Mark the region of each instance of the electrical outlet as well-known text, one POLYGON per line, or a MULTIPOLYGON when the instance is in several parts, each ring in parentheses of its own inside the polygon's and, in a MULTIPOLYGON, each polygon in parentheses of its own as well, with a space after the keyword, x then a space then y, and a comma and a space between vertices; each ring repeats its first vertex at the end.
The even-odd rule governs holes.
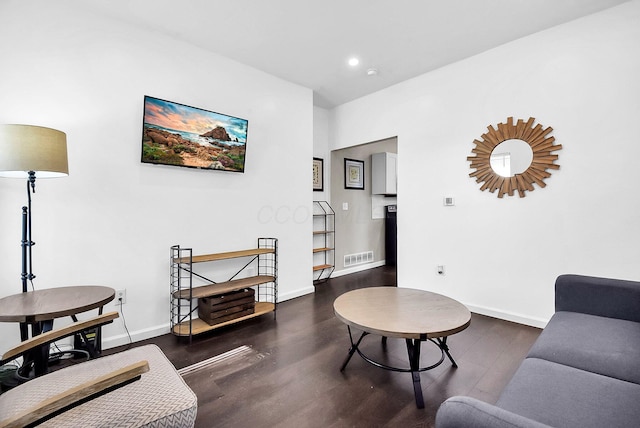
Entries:
POLYGON ((445 275, 445 266, 443 265, 438 265, 437 267, 437 271, 438 275, 445 275))
POLYGON ((120 290, 116 290, 115 297, 115 301, 114 301, 116 305, 125 304, 126 302, 126 289, 118 289, 120 290))

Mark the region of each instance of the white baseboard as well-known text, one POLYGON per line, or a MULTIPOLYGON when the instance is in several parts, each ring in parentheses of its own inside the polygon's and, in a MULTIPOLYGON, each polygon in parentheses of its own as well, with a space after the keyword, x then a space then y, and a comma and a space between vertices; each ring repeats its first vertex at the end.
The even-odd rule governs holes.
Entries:
MULTIPOLYGON (((546 327, 549 319, 532 318, 518 314, 501 311, 496 309, 470 305, 466 305, 471 312, 525 325, 540 328, 546 327)), ((362 271, 386 265, 385 259, 381 261, 362 265, 333 272, 332 277, 337 277, 362 271)))
POLYGON ((539 328, 543 328, 547 326, 548 320, 533 318, 489 308, 481 307, 470 305, 465 305, 471 312, 492 317, 508 321, 539 328))
MULTIPOLYGON (((170 333, 169 323, 152 327, 145 329, 130 332, 131 336, 131 342, 136 342, 148 339, 170 333)), ((119 335, 107 337, 103 337, 102 342, 102 348, 106 349, 129 344, 130 340, 128 335, 125 333, 119 335)))
POLYGON ((304 288, 295 291, 284 294, 278 294, 278 301, 281 302, 313 293, 315 292, 315 288, 312 286, 304 288))
MULTIPOLYGON (((539 328, 544 328, 549 320, 528 317, 495 309, 471 305, 466 305, 471 312, 521 324, 527 325, 539 328)), ((169 323, 164 324, 136 331, 131 331, 131 342, 137 342, 170 333, 169 323)), ((103 349, 107 349, 119 346, 127 345, 130 342, 127 333, 109 337, 103 337, 102 344, 103 349)), ((337 277, 349 274, 363 271, 385 265, 385 261, 380 261, 333 272, 332 277, 337 277)), ((313 287, 306 287, 286 294, 279 295, 279 301, 281 302, 313 293, 316 289, 313 287)))
MULTIPOLYGON (((131 342, 137 342, 170 333, 170 326, 168 322, 164 324, 136 331, 131 331, 131 342)), ((126 333, 113 336, 103 337, 102 342, 103 349, 108 349, 129 344, 130 340, 128 335, 126 333)), ((315 289, 311 286, 284 294, 280 294, 278 297, 280 302, 288 300, 308 294, 314 293, 315 289)))
POLYGON ((340 270, 336 270, 332 273, 331 277, 337 277, 345 275, 359 272, 386 265, 386 260, 364 264, 340 270))

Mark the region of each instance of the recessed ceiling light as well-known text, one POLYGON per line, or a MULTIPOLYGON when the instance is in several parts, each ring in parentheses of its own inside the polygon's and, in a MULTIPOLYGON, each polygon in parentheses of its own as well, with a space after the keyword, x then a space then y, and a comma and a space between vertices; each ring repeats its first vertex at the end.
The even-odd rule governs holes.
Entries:
POLYGON ((353 67, 357 66, 359 63, 359 59, 354 57, 353 57, 348 60, 348 64, 353 67))
POLYGON ((378 70, 375 68, 369 68, 367 71, 367 75, 370 76, 374 76, 378 74, 378 70))

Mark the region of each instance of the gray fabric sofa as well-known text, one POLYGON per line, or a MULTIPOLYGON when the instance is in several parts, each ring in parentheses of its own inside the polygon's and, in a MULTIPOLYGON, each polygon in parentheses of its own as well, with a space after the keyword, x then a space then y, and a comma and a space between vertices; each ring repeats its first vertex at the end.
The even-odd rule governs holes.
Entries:
POLYGON ((468 427, 560 427, 593 428, 634 427, 640 426, 640 282, 572 275, 563 275, 557 278, 555 286, 555 313, 502 393, 495 406, 469 397, 452 397, 441 405, 436 416, 436 428, 468 427))

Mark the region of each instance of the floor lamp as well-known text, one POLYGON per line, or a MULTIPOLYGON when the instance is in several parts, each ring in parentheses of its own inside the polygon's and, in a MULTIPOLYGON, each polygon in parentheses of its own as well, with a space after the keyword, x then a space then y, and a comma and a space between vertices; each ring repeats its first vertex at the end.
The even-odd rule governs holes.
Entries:
MULTIPOLYGON (((36 178, 54 178, 68 175, 68 165, 66 141, 66 134, 58 130, 37 126, 8 124, 10 125, 0 125, 0 177, 27 179, 27 206, 22 207, 22 239, 21 243, 22 253, 22 292, 28 292, 27 283, 35 278, 32 268, 32 255, 31 248, 36 243, 31 240, 31 194, 35 192, 35 184, 36 178)), ((26 332, 26 326, 21 326, 21 333, 26 332)))

